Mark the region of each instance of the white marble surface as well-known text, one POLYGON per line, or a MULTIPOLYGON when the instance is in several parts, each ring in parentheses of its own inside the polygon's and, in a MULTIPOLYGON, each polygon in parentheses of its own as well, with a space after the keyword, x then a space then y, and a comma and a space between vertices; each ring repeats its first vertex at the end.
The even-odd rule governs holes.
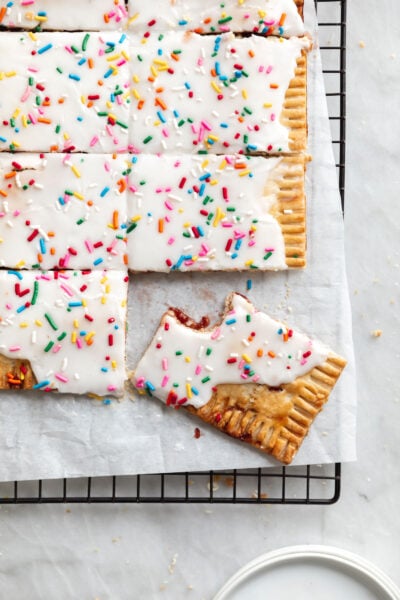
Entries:
POLYGON ((399 357, 396 339, 399 332, 399 274, 400 204, 398 200, 398 158, 400 147, 397 111, 400 98, 400 3, 396 0, 351 0, 349 4, 348 75, 348 153, 346 227, 348 265, 354 315, 354 333, 359 374, 359 461, 343 466, 343 488, 340 502, 331 507, 239 506, 112 506, 4 507, 0 509, 0 597, 18 600, 40 600, 44 598, 91 600, 210 599, 227 578, 245 563, 262 553, 285 545, 311 543, 335 545, 360 554, 380 567, 400 585, 400 559, 399 472, 400 452, 396 437, 399 426, 400 397, 399 382, 395 375, 399 357), (383 330, 380 338, 370 335, 376 328, 383 330))

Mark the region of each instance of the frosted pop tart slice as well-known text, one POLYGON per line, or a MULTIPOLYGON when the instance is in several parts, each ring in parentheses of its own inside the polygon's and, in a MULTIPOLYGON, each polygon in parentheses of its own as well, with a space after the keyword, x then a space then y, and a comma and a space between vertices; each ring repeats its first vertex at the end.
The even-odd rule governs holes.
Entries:
POLYGON ((123 271, 43 272, 0 271, 0 389, 55 391, 62 393, 86 394, 93 393, 102 396, 109 394, 118 396, 122 393, 125 379, 125 328, 127 293, 127 273, 123 271))
POLYGON ((232 437, 245 441, 285 463, 290 463, 309 431, 316 417, 327 401, 346 364, 345 360, 322 343, 260 312, 243 296, 233 293, 227 298, 225 311, 219 324, 211 328, 206 327, 203 319, 199 325, 178 309, 171 308, 163 317, 159 328, 137 367, 133 379, 138 390, 158 398, 166 404, 175 408, 183 407, 206 422, 232 437))
POLYGON ((95 153, 120 151, 126 147, 129 116, 129 45, 124 34, 114 32, 28 33, 2 32, 0 38, 0 150, 49 152, 54 151, 64 152, 81 151, 95 153))
POLYGON ((132 121, 130 129, 130 141, 134 151, 151 153, 166 152, 177 153, 192 152, 232 153, 236 152, 277 154, 303 151, 307 145, 306 55, 311 43, 308 38, 284 38, 252 36, 240 39, 229 33, 216 36, 203 36, 192 33, 174 33, 152 38, 144 44, 133 40, 131 44, 132 92, 132 121))
POLYGON ((83 0, 85 1, 75 0, 0 0, 0 27, 13 28, 67 31, 87 30, 120 29, 126 25, 128 14, 124 0, 83 0))
POLYGON ((128 203, 128 223, 127 227, 129 266, 133 271, 177 271, 242 270, 254 269, 273 270, 304 267, 306 263, 306 226, 304 184, 305 156, 264 158, 233 155, 220 156, 209 154, 205 156, 182 155, 178 156, 166 155, 159 156, 143 154, 133 157, 129 170, 128 203))
POLYGON ((126 250, 127 188, 124 157, 120 155, 58 154, 12 154, 2 153, 0 157, 0 266, 9 268, 44 269, 124 269, 127 262, 126 250))
POLYGON ((156 4, 143 0, 129 0, 129 23, 132 30, 136 33, 148 37, 161 31, 178 30, 191 30, 197 33, 249 32, 264 35, 276 35, 286 37, 304 35, 304 25, 302 17, 304 0, 226 0, 220 3, 213 0, 173 0, 161 0, 156 4))

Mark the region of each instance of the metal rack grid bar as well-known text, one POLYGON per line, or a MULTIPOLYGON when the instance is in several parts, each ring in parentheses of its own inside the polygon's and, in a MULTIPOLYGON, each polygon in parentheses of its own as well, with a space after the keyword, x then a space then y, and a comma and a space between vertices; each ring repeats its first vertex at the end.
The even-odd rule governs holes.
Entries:
MULTIPOLYGON (((102 504, 121 503, 131 504, 138 503, 185 503, 242 504, 331 505, 339 500, 341 487, 341 464, 298 467, 280 467, 273 469, 259 469, 177 473, 153 475, 117 476, 102 478, 66 479, 46 481, 0 483, 0 505, 84 503, 102 504)), ((339 185, 343 211, 344 204, 346 141, 346 0, 314 0, 319 19, 322 61, 326 52, 339 58, 339 67, 322 70, 325 76, 336 76, 335 90, 326 92, 327 99, 339 98, 339 114, 330 114, 330 123, 339 125, 339 131, 333 130, 333 143, 336 150, 339 185), (336 43, 330 44, 329 33, 332 29, 336 37, 336 43), (325 7, 329 7, 329 20, 325 21, 323 15, 325 7), (332 10, 337 18, 332 20, 332 10)))

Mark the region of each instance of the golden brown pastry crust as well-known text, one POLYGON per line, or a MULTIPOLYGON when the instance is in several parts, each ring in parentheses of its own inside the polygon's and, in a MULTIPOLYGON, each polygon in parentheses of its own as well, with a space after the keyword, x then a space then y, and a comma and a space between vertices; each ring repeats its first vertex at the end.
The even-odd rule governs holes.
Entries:
POLYGON ((305 152, 307 145, 307 51, 303 50, 301 55, 297 60, 297 66, 295 70, 295 75, 290 82, 289 87, 286 93, 281 116, 280 121, 282 125, 289 129, 289 147, 291 152, 305 152))
POLYGON ((347 362, 337 355, 331 354, 323 365, 312 369, 309 373, 290 384, 284 384, 277 389, 257 384, 241 384, 237 385, 225 384, 217 386, 210 401, 202 407, 197 409, 191 406, 185 407, 188 411, 232 437, 242 440, 267 453, 286 464, 290 464, 300 447, 317 415, 321 411, 347 362))
POLYGON ((14 359, 6 357, 0 354, 0 390, 28 390, 33 388, 37 381, 30 364, 29 361, 21 359, 14 359))
MULTIPOLYGON (((294 156, 285 156, 277 168, 273 182, 278 188, 275 192, 277 201, 270 211, 271 215, 277 220, 281 228, 285 243, 286 257, 286 263, 289 268, 302 268, 306 266, 306 249, 307 245, 306 228, 305 172, 308 157, 302 154, 294 156)), ((268 183, 264 190, 265 196, 270 192, 268 183)))
POLYGON ((304 19, 304 0, 294 0, 294 2, 296 5, 299 13, 302 18, 304 19))

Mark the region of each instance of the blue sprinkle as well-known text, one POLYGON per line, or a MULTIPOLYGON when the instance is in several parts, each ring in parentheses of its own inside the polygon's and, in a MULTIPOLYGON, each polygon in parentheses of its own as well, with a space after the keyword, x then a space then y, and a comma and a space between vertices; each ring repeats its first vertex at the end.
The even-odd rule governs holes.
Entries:
POLYGON ((126 35, 127 34, 123 33, 120 38, 119 41, 120 45, 121 44, 125 41, 126 37, 126 35))
POLYGON ((26 310, 27 307, 24 305, 21 306, 15 311, 19 314, 23 312, 25 310, 26 310))
POLYGON ((102 367, 101 370, 102 372, 107 373, 108 372, 108 368, 104 367, 102 367))
POLYGON ((103 258, 99 258, 97 259, 93 262, 94 267, 95 266, 97 266, 103 262, 103 258))
POLYGON ((104 78, 106 79, 110 77, 113 73, 113 71, 111 68, 104 74, 104 78))
POLYGON ((64 199, 61 197, 58 198, 59 203, 63 206, 66 204, 64 199))
POLYGON ((111 405, 112 401, 108 398, 106 398, 103 400, 103 404, 106 405, 111 405))
POLYGON ((0 137, 0 141, 4 143, 8 142, 7 141, 7 139, 1 136, 0 137))
POLYGON ((82 122, 83 121, 83 117, 82 116, 78 116, 77 119, 78 122, 82 122))
POLYGON ((20 280, 24 279, 23 278, 23 277, 20 272, 12 270, 8 270, 8 274, 10 275, 14 275, 20 280))
POLYGON ((235 250, 240 250, 242 243, 242 239, 238 239, 235 244, 235 250))
POLYGON ((173 113, 174 117, 177 118, 179 117, 179 112, 176 110, 174 110, 173 113))
POLYGON ((151 383, 152 382, 146 381, 145 385, 147 389, 149 389, 150 391, 154 391, 156 390, 155 386, 151 383))
POLYGON ((162 112, 161 111, 157 111, 157 115, 160 120, 162 123, 166 123, 166 120, 162 112))
POLYGON ((201 226, 197 226, 197 229, 201 237, 204 237, 205 235, 203 228, 201 226))
POLYGON ((54 44, 49 43, 41 48, 37 51, 38 54, 42 54, 47 51, 51 49, 53 45, 54 44))
POLYGON ((44 238, 40 238, 40 249, 42 254, 46 254, 46 252, 47 252, 44 238))
POLYGON ((257 145, 253 144, 249 145, 248 144, 247 149, 251 151, 256 151, 257 149, 257 145))
POLYGON ((72 308, 76 307, 80 307, 83 306, 83 303, 78 301, 74 302, 71 302, 67 305, 72 308))
POLYGON ((178 23, 178 25, 183 26, 187 25, 188 23, 188 21, 186 20, 180 20, 178 23))
POLYGON ((232 318, 226 321, 226 325, 232 325, 237 322, 235 318, 232 318))
POLYGON ((220 127, 223 128, 227 128, 230 126, 226 123, 220 123, 220 127))
POLYGON ((194 394, 197 396, 199 395, 199 391, 197 390, 198 389, 192 386, 191 390, 193 393, 194 394))
POLYGON ((232 254, 231 257, 232 259, 236 259, 238 257, 238 253, 236 252, 232 254))
POLYGON ((33 386, 33 388, 34 390, 43 388, 50 385, 50 381, 49 380, 45 380, 43 381, 38 383, 33 386))
POLYGON ((82 337, 83 337, 88 333, 85 331, 80 331, 79 335, 82 337))
POLYGON ((110 190, 110 187, 105 187, 100 194, 100 195, 103 199, 110 190))
POLYGON ((208 173, 208 172, 204 174, 199 178, 200 181, 204 181, 210 178, 211 177, 211 173, 208 173))
POLYGON ((202 197, 204 194, 206 187, 207 186, 203 183, 200 188, 199 192, 199 196, 202 197))
POLYGON ((69 77, 71 80, 80 81, 80 79, 81 79, 79 75, 70 73, 69 76, 69 77))
POLYGON ((252 288, 252 280, 250 279, 248 280, 247 281, 247 290, 251 290, 252 288))
POLYGON ((80 66, 86 63, 87 61, 87 59, 83 57, 78 61, 78 65, 80 66))
POLYGON ((283 334, 283 330, 284 329, 280 328, 277 333, 280 335, 283 334))

